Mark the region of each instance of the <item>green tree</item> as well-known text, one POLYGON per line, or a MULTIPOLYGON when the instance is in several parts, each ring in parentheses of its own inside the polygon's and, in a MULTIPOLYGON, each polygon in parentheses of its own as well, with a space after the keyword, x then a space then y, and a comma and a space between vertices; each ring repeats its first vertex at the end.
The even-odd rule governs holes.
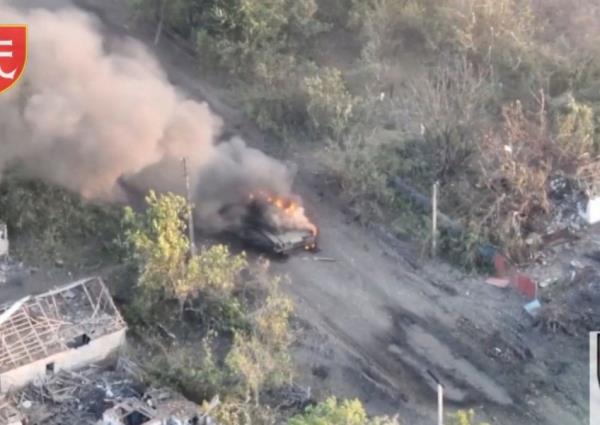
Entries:
POLYGON ((175 299, 179 302, 181 314, 188 300, 196 298, 200 291, 220 297, 230 294, 233 288, 235 279, 243 268, 247 266, 245 255, 231 255, 226 246, 218 245, 200 249, 198 255, 191 257, 189 250, 189 240, 186 234, 187 216, 190 210, 186 202, 182 197, 172 194, 157 195, 151 191, 145 199, 148 207, 144 213, 137 214, 130 208, 125 208, 124 221, 126 246, 129 248, 130 256, 139 270, 138 287, 147 306, 151 306, 161 299, 175 299))
MULTIPOLYGON (((450 425, 475 425, 475 413, 473 409, 468 410, 460 410, 456 412, 450 416, 450 425)), ((480 425, 490 425, 487 423, 480 423, 480 425)))
POLYGON ((340 402, 335 398, 330 398, 325 401, 313 406, 308 407, 303 414, 297 415, 293 417, 288 421, 288 425, 398 425, 399 423, 396 418, 378 417, 372 418, 368 418, 362 403, 358 400, 345 400, 340 402))
POLYGON ((304 82, 309 100, 307 108, 308 113, 315 128, 322 131, 334 139, 338 141, 348 128, 354 112, 358 99, 349 93, 345 84, 341 71, 335 68, 325 68, 319 74, 305 78, 304 82))
POLYGON ((260 390, 266 386, 275 387, 291 379, 292 375, 292 362, 289 352, 289 348, 292 342, 292 333, 289 327, 289 319, 293 309, 292 301, 278 291, 279 279, 275 278, 268 281, 266 298, 260 307, 250 314, 251 318, 250 332, 236 332, 234 336, 233 345, 226 359, 226 363, 230 371, 237 379, 239 385, 248 399, 253 398, 255 403, 259 404, 260 390))

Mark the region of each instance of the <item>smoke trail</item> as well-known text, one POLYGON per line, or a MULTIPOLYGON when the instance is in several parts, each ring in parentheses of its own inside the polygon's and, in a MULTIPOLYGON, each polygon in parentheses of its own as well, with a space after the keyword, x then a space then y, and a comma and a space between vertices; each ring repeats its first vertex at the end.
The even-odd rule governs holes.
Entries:
POLYGON ((228 226, 230 218, 220 217, 218 213, 226 205, 243 203, 250 191, 258 188, 282 195, 289 194, 292 179, 289 170, 281 163, 246 145, 241 139, 215 144, 222 129, 222 120, 211 112, 207 104, 188 99, 169 82, 160 66, 141 44, 130 39, 123 39, 117 48, 107 49, 96 22, 87 14, 72 7, 53 10, 39 8, 15 9, 0 1, 0 22, 27 23, 29 28, 29 51, 27 68, 21 81, 13 88, 0 96, 0 175, 8 167, 17 166, 31 176, 47 180, 78 192, 89 198, 109 198, 115 196, 117 180, 123 175, 140 188, 182 192, 180 157, 186 156, 189 162, 194 190, 197 195, 198 215, 206 226, 220 228, 228 226))

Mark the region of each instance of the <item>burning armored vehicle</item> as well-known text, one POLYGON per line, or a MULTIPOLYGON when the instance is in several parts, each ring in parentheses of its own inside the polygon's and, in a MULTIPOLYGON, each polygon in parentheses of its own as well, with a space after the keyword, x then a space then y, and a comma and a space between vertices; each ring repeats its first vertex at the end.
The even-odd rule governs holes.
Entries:
MULTIPOLYGON (((268 253, 284 255, 300 250, 312 251, 317 249, 317 239, 318 229, 308 218, 299 198, 292 195, 285 197, 280 197, 263 192, 257 192, 246 196, 234 197, 233 201, 207 214, 205 213, 206 205, 200 200, 196 201, 194 214, 196 223, 201 230, 209 234, 222 233, 230 235, 247 245, 268 253)), ((125 192, 128 204, 142 208, 145 191, 121 177, 118 182, 120 187, 125 192)))
POLYGON ((309 221, 305 214, 304 208, 297 201, 269 196, 264 194, 250 195, 250 203, 244 223, 238 234, 241 239, 262 249, 271 251, 278 254, 286 254, 299 249, 310 250, 316 249, 317 237, 317 227, 309 221))
POLYGON ((245 212, 239 225, 230 231, 234 235, 247 244, 263 251, 279 254, 288 254, 294 251, 301 250, 314 251, 317 246, 317 227, 306 217, 304 209, 298 200, 277 197, 262 193, 250 194, 245 212))

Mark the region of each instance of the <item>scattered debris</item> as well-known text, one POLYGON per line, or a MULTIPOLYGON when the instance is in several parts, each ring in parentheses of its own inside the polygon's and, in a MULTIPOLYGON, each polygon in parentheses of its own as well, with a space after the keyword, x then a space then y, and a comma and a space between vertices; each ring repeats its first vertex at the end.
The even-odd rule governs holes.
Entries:
POLYGON ((542 288, 546 288, 557 283, 558 281, 559 280, 554 277, 550 277, 541 281, 539 285, 541 289, 542 288))
POLYGON ((102 415, 102 420, 98 422, 98 425, 140 425, 144 424, 149 425, 198 425, 208 423, 208 418, 201 411, 197 405, 174 393, 165 389, 152 389, 145 393, 140 397, 130 397, 122 400, 109 409, 105 410, 102 415))
POLYGON ((336 262, 337 260, 333 258, 329 257, 312 257, 314 261, 325 262, 336 262))
POLYGON ((503 255, 497 253, 493 256, 493 260, 496 276, 486 279, 486 283, 498 287, 503 288, 509 285, 515 288, 524 295, 532 299, 537 298, 537 284, 532 279, 516 270, 503 255))
POLYGON ((219 403, 218 398, 212 401, 203 413, 198 406, 170 389, 147 387, 141 383, 141 377, 134 372, 140 368, 132 360, 120 358, 115 369, 102 368, 92 365, 77 371, 63 370, 29 385, 19 392, 13 393, 0 404, 0 424, 18 425, 24 423, 31 425, 61 425, 72 424, 125 425, 139 424, 150 425, 215 425, 215 421, 207 415, 219 403), (22 422, 5 422, 4 418, 11 412, 17 412, 22 422))
POLYGON ((541 308, 541 304, 539 300, 537 298, 524 305, 525 310, 530 316, 535 318, 538 315, 541 308))
POLYGON ((510 282, 508 278, 507 278, 488 277, 490 278, 485 279, 487 284, 501 288, 506 288, 509 284, 510 282))
POLYGON ((19 410, 8 401, 4 399, 0 399, 0 424, 5 425, 22 425, 24 422, 24 417, 19 410))
POLYGON ((532 279, 525 275, 517 273, 511 278, 511 282, 514 287, 520 292, 531 299, 537 299, 537 285, 532 279))
POLYGON ((580 269, 584 268, 584 265, 579 261, 575 260, 571 260, 570 262, 570 266, 575 269, 580 269))

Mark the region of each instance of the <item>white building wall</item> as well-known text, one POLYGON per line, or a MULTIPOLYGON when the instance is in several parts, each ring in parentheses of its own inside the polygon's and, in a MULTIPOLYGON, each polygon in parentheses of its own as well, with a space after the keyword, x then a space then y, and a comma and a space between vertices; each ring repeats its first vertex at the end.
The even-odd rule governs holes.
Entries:
POLYGON ((586 210, 583 215, 584 219, 590 224, 594 224, 600 221, 600 197, 596 197, 588 200, 588 202, 586 206, 586 210))
POLYGON ((23 387, 35 380, 45 377, 47 373, 46 368, 48 364, 54 363, 54 373, 64 369, 67 370, 77 369, 86 365, 99 362, 107 358, 122 346, 124 345, 126 328, 92 340, 87 344, 83 346, 54 354, 46 358, 13 369, 0 374, 0 393, 6 393, 23 387))
POLYGON ((0 222, 0 258, 9 254, 9 243, 7 229, 6 225, 4 223, 0 222))

